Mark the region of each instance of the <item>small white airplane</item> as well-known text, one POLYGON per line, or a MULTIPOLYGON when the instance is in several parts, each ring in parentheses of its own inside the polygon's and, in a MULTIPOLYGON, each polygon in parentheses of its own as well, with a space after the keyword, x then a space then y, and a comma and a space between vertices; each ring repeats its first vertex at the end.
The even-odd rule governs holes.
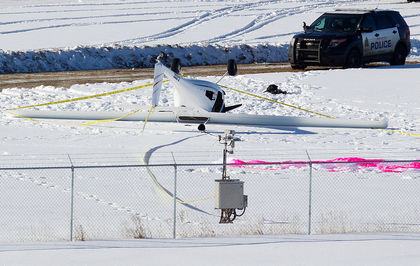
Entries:
MULTIPOLYGON (((129 116, 116 112, 56 111, 52 111, 28 110, 24 109, 15 111, 16 114, 23 117, 45 119, 82 120, 106 120, 120 118, 118 121, 174 122, 192 124, 199 124, 198 130, 204 131, 207 124, 220 124, 241 125, 261 127, 320 127, 343 128, 387 128, 387 120, 373 121, 350 120, 325 118, 307 118, 287 116, 258 115, 225 113, 242 105, 225 106, 225 93, 221 87, 216 83, 202 80, 185 78, 180 75, 180 63, 179 59, 173 59, 171 69, 162 64, 159 56, 154 68, 154 79, 153 88, 152 107, 148 113, 136 113, 129 116), (163 82, 165 75, 175 87, 173 107, 162 107, 158 106, 163 82)), ((232 75, 236 75, 237 67, 234 60, 228 60, 228 70, 222 78, 227 74, 232 75)))

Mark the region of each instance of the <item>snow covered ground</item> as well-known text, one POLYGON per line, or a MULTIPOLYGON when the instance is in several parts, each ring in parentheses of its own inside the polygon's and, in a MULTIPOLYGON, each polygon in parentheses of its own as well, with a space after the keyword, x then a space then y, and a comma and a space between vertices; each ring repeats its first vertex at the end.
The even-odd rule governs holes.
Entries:
MULTIPOLYGON (((39 122, 15 118, 5 112, 0 114, 0 166, 5 167, 60 165, 69 154, 77 165, 96 163, 140 163, 146 151, 156 149, 150 157, 150 163, 173 163, 173 155, 178 163, 205 163, 221 162, 221 146, 215 137, 226 129, 234 129, 241 139, 229 159, 277 161, 288 160, 307 160, 307 151, 313 160, 325 160, 342 157, 358 157, 374 159, 419 159, 420 91, 420 64, 398 67, 385 66, 378 68, 243 75, 225 78, 222 84, 310 110, 340 118, 366 119, 389 118, 389 130, 351 129, 281 129, 208 125, 209 134, 198 133, 194 125, 148 123, 142 134, 143 123, 127 122, 111 122, 85 126, 45 121, 39 122), (289 94, 274 96, 263 92, 269 84, 276 84, 289 94)), ((217 63, 225 51, 209 59, 201 57, 200 52, 216 47, 234 47, 239 44, 245 44, 264 55, 265 47, 277 47, 282 61, 291 35, 300 30, 302 21, 311 21, 321 13, 336 7, 351 6, 390 8, 399 10, 411 27, 413 50, 409 60, 417 60, 420 29, 420 4, 394 0, 370 1, 295 0, 261 1, 96 1, 22 0, 18 1, 3 1, 0 19, 0 65, 6 66, 15 59, 16 71, 32 66, 39 71, 39 48, 52 50, 50 62, 68 62, 71 66, 84 65, 90 68, 95 63, 98 68, 107 68, 115 55, 108 47, 123 47, 123 54, 131 56, 128 51, 139 51, 135 46, 180 45, 184 47, 195 45, 193 49, 182 49, 182 58, 196 58, 197 62, 217 63), (84 57, 90 60, 80 64, 84 57)), ((128 265, 149 264, 213 265, 217 263, 241 265, 420 265, 420 239, 418 233, 404 234, 375 233, 342 235, 219 237, 211 239, 96 241, 69 243, 0 244, 0 262, 6 265, 81 265, 128 265)), ((21 106, 91 95, 150 83, 153 80, 138 80, 131 83, 78 84, 68 88, 41 86, 33 89, 17 88, 4 89, 0 94, 1 111, 21 106)), ((52 110, 119 111, 129 113, 151 103, 151 87, 140 90, 84 101, 39 107, 52 110)), ((227 90, 227 104, 244 103, 233 112, 274 115, 315 116, 301 111, 227 90)), ((1 188, 1 213, 7 208, 9 199, 20 195, 14 188, 34 186, 35 182, 21 173, 5 180, 1 188)), ((419 171, 415 169, 404 173, 403 178, 413 188, 419 185, 419 171)), ((164 87, 162 105, 171 105, 173 101, 172 85, 167 83, 164 87)), ((66 187, 48 176, 41 180, 56 187, 66 187)), ((154 48, 138 56, 150 59, 156 52, 154 48)), ((200 78, 216 82, 221 76, 205 76, 200 78)), ((35 191, 44 191, 41 185, 29 193, 36 196, 35 191)), ((111 201, 121 204, 117 194, 111 201)), ((96 190, 86 188, 86 196, 96 190)), ((144 195, 156 196, 149 189, 144 195)), ((404 197, 417 199, 416 193, 404 197)), ((8 234, 2 225, 1 234, 8 234)), ((124 62, 127 57, 122 56, 119 60, 124 62)), ((378 172, 378 177, 386 176, 378 172)), ((54 207, 60 202, 52 202, 54 207)))
MULTIPOLYGON (((296 73, 280 73, 245 75, 224 78, 222 84, 302 108, 338 118, 359 119, 371 119, 388 118, 389 128, 408 133, 418 134, 420 111, 418 105, 420 80, 415 78, 419 70, 418 64, 396 68, 387 66, 379 68, 324 71, 315 71, 296 73), (289 94, 272 95, 263 92, 269 84, 276 84, 289 94)), ((13 118, 4 112, 2 124, 5 128, 1 154, 6 155, 41 151, 45 145, 49 145, 48 153, 90 153, 94 150, 98 153, 113 153, 122 152, 132 154, 143 151, 158 144, 171 143, 197 134, 196 125, 168 124, 148 123, 145 132, 141 133, 142 124, 134 122, 112 122, 86 126, 68 125, 49 121, 39 122, 13 118), (80 136, 90 137, 92 141, 81 141, 80 136), (56 139, 66 140, 57 145, 56 139), (18 133, 15 128, 22 128, 18 133)), ((392 159, 417 159, 419 150, 418 138, 386 130, 328 129, 304 129, 303 131, 229 126, 241 135, 241 140, 236 149, 236 156, 249 160, 273 160, 273 156, 284 160, 291 153, 287 151, 301 152, 295 159, 307 159, 305 149, 313 155, 313 160, 331 159, 332 156, 354 155, 392 159)), ((81 84, 65 88, 42 86, 32 89, 13 88, 4 90, 0 95, 3 110, 39 103, 68 99, 112 91, 151 83, 153 80, 140 80, 130 83, 102 84, 81 84)), ((152 87, 148 87, 134 91, 82 101, 39 107, 44 110, 117 111, 129 113, 141 107, 150 105, 151 101, 152 87)), ((243 106, 231 112, 258 114, 315 117, 316 115, 232 91, 226 90, 227 106, 242 102, 243 106)), ((193 138, 173 146, 163 147, 159 152, 174 152, 179 163, 202 162, 202 157, 177 156, 178 152, 205 150, 214 152, 214 156, 208 157, 208 162, 219 162, 220 148, 216 136, 205 135, 198 138, 193 138)), ((173 104, 173 86, 169 83, 164 85, 161 101, 162 105, 169 106, 173 104)), ((207 130, 215 134, 221 134, 227 126, 209 125, 207 130)), ((165 156, 156 156, 151 163, 171 163, 173 158, 165 156)), ((215 82, 219 80, 220 76, 200 77, 215 82)), ((147 112, 147 107, 140 111, 147 112)))
POLYGON ((100 241, 68 243, 46 243, 24 244, 13 246, 0 244, 0 261, 5 265, 107 265, 201 265, 205 266, 222 265, 242 266, 247 265, 284 265, 291 266, 312 265, 333 266, 337 265, 350 266, 370 265, 393 266, 418 266, 420 259, 420 234, 350 234, 348 235, 306 236, 293 235, 287 236, 248 236, 223 238, 163 240, 121 241, 100 241))
POLYGON ((114 68, 153 67, 153 59, 161 51, 182 59, 182 65, 223 64, 230 58, 235 58, 240 63, 287 62, 287 51, 291 37, 302 30, 302 21, 311 22, 322 13, 337 8, 350 7, 392 9, 400 11, 410 25, 413 47, 409 60, 420 60, 419 41, 420 27, 417 22, 420 10, 417 3, 408 3, 403 0, 362 0, 352 1, 318 0, 312 1, 300 0, 222 1, 124 1, 111 0, 91 1, 61 0, 53 1, 23 0, 21 1, 2 1, 2 10, 0 14, 0 73, 29 72, 114 68))

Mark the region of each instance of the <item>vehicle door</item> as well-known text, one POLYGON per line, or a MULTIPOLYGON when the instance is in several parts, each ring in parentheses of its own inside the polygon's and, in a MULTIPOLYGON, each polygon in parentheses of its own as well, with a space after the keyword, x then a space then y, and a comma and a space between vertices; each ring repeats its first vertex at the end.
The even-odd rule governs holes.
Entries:
POLYGON ((371 50, 377 55, 392 53, 399 39, 398 29, 392 20, 384 13, 375 13, 374 16, 377 27, 377 29, 375 32, 375 37, 374 42, 370 42, 371 50))
POLYGON ((360 26, 363 45, 363 56, 372 56, 374 55, 376 51, 374 48, 374 44, 376 41, 377 37, 375 36, 377 33, 377 29, 375 20, 372 14, 366 14, 363 19, 360 26))

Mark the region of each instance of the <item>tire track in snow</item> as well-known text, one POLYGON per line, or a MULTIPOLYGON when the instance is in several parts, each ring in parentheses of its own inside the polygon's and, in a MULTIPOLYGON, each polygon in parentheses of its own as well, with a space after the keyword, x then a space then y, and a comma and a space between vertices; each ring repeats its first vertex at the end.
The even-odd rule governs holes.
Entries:
MULTIPOLYGON (((18 9, 24 9, 28 8, 33 11, 27 11, 5 12, 0 12, 0 15, 13 15, 36 14, 61 13, 81 12, 104 11, 114 11, 139 10, 144 10, 144 7, 133 7, 130 5, 150 4, 150 2, 143 1, 139 2, 130 2, 100 3, 91 3, 69 4, 56 4, 34 5, 24 5, 18 9), (131 7, 115 8, 85 8, 88 7, 106 7, 109 6, 129 6, 131 7), (79 7, 79 9, 62 9, 64 8, 68 8, 70 7, 79 7), (40 8, 52 8, 52 10, 38 9, 40 8)), ((165 0, 163 1, 153 1, 153 3, 169 3, 165 0)), ((159 7, 162 9, 167 9, 167 7, 159 7)), ((160 9, 157 6, 156 9, 160 9)), ((10 8, 15 8, 14 6, 10 8)))
MULTIPOLYGON (((121 44, 133 44, 139 42, 148 42, 163 39, 181 34, 202 24, 221 18, 226 17, 234 13, 240 12, 268 5, 281 3, 285 0, 264 0, 266 1, 261 1, 235 5, 214 10, 215 11, 208 12, 194 19, 180 25, 159 33, 137 38, 120 41, 121 44)), ((345 0, 339 1, 329 1, 305 5, 306 1, 302 1, 303 5, 300 7, 292 7, 273 12, 272 10, 264 14, 259 16, 242 28, 226 34, 207 40, 201 40, 198 42, 204 42, 213 43, 222 41, 246 34, 252 32, 287 16, 300 14, 319 8, 333 7, 344 3, 344 4, 349 2, 345 0)), ((365 0, 360 0, 356 2, 362 2, 365 0)), ((197 42, 192 42, 192 44, 199 43, 197 42)))
POLYGON ((241 28, 226 34, 215 37, 211 39, 206 40, 203 42, 213 43, 223 41, 237 37, 257 30, 261 28, 282 18, 287 15, 294 15, 305 12, 308 10, 302 7, 297 10, 293 7, 294 8, 283 9, 280 11, 276 11, 260 15, 245 26, 241 28))
POLYGON ((154 41, 174 36, 183 33, 187 30, 194 28, 202 24, 213 20, 218 18, 225 17, 233 13, 247 10, 256 8, 265 5, 280 2, 283 0, 270 0, 266 1, 253 2, 242 4, 238 4, 231 6, 225 7, 210 11, 206 12, 198 17, 184 23, 180 25, 164 31, 160 33, 154 34, 147 36, 125 40, 118 42, 124 44, 130 44, 140 42, 147 42, 154 41))
POLYGON ((7 31, 0 32, 0 34, 4 34, 5 35, 10 34, 27 32, 34 31, 50 29, 56 28, 75 27, 79 27, 97 25, 121 24, 130 23, 146 22, 155 21, 159 21, 176 20, 177 18, 159 18, 155 19, 144 19, 134 20, 120 21, 106 22, 76 23, 63 24, 55 25, 51 25, 38 27, 22 29, 17 30, 7 31))
MULTIPOLYGON (((323 8, 336 6, 337 2, 331 2, 319 4, 314 4, 304 5, 300 7, 295 7, 287 8, 276 11, 271 11, 267 13, 260 15, 245 26, 241 28, 226 34, 206 40, 202 40, 199 42, 204 42, 213 43, 223 41, 237 37, 260 29, 265 26, 269 24, 277 21, 287 16, 297 15, 319 8, 323 8)), ((337 1, 343 3, 349 2, 347 1, 337 1)))
MULTIPOLYGON (((169 9, 192 8, 196 6, 184 6, 180 7, 176 6, 152 7, 148 10, 157 10, 162 9, 162 11, 131 13, 127 13, 127 11, 139 10, 144 11, 148 7, 128 7, 111 9, 107 8, 86 9, 70 9, 64 10, 60 9, 54 10, 41 10, 17 12, 0 12, 0 15, 17 15, 38 14, 61 13, 96 12, 101 11, 116 12, 121 11, 121 14, 115 14, 91 16, 72 16, 49 18, 29 19, 6 21, 0 22, 0 26, 14 25, 19 24, 26 25, 26 28, 11 30, 6 30, 0 33, 5 35, 9 34, 43 30, 55 28, 60 28, 97 25, 114 24, 132 23, 156 21, 162 21, 179 20, 179 15, 188 15, 182 18, 192 19, 191 14, 196 14, 195 10, 168 11, 169 9), (81 23, 75 23, 57 24, 53 22, 76 20, 81 20, 102 19, 111 18, 132 17, 135 16, 157 16, 157 18, 134 19, 130 20, 85 22, 81 23), (50 24, 45 26, 27 27, 34 23, 47 23, 50 22, 50 24), (161 18, 162 15, 169 15, 172 14, 178 15, 173 17, 161 18)), ((46 7, 52 7, 59 8, 77 6, 83 6, 85 5, 76 4, 74 5, 71 4, 67 5, 39 5, 33 6, 33 8, 46 7)), ((92 4, 95 6, 118 5, 137 4, 146 4, 149 2, 132 2, 128 3, 114 3, 92 4)), ((159 1, 166 4, 168 1, 159 1)), ((86 4, 88 7, 90 4, 86 4)))
MULTIPOLYGON (((143 1, 135 1, 123 3, 116 2, 102 3, 90 3, 47 5, 39 5, 27 6, 33 8, 57 8, 54 10, 44 10, 28 11, 34 13, 49 13, 107 11, 125 11, 138 9, 142 10, 147 9, 165 9, 161 12, 143 13, 129 13, 92 16, 81 16, 58 18, 45 18, 25 20, 8 21, 0 23, 0 25, 25 24, 51 22, 51 25, 40 26, 9 30, 5 30, 0 33, 4 35, 52 29, 54 28, 85 27, 95 25, 106 25, 130 23, 136 23, 148 21, 164 21, 179 20, 181 15, 189 15, 181 18, 190 20, 179 25, 155 34, 119 41, 120 44, 134 44, 153 41, 158 41, 184 33, 189 30, 196 28, 203 24, 220 18, 227 17, 235 13, 250 10, 254 10, 260 7, 266 7, 269 12, 260 15, 245 26, 232 32, 215 37, 203 42, 213 43, 227 40, 244 35, 257 30, 286 16, 294 15, 304 13, 317 8, 322 8, 340 5, 349 1, 343 1, 321 0, 314 3, 302 0, 297 2, 297 6, 285 9, 281 8, 277 11, 274 11, 268 7, 274 4, 284 3, 284 0, 264 0, 255 2, 248 2, 226 6, 215 10, 199 11, 204 13, 197 17, 191 17, 191 13, 196 13, 197 6, 181 6, 137 7, 135 5, 149 4, 149 2, 143 1), (101 18, 115 18, 129 16, 174 14, 173 17, 146 19, 138 19, 114 21, 100 21, 101 18), (89 22, 56 24, 52 22, 71 20, 82 20, 84 19, 98 19, 98 21, 89 22), (76 7, 114 7, 125 6, 121 8, 112 9, 106 8, 90 8, 80 9, 76 7), (178 9, 175 11, 166 11, 169 9, 178 9), (187 10, 194 7, 195 9, 187 10)), ((21 14, 26 12, 20 12, 0 13, 1 14, 21 14)), ((213 5, 204 5, 200 8, 207 7, 213 7, 213 5)), ((162 3, 167 3, 167 1, 159 1, 162 3)))
MULTIPOLYGON (((19 24, 38 23, 56 21, 80 20, 89 19, 113 18, 127 17, 138 16, 158 16, 168 14, 172 14, 172 12, 154 12, 150 13, 145 12, 141 13, 135 13, 113 14, 109 15, 87 16, 80 16, 70 17, 72 16, 64 17, 42 18, 36 19, 16 20, 14 21, 0 22, 0 26, 7 25, 19 24)), ((145 21, 151 21, 156 20, 158 19, 145 19, 145 21)), ((196 13, 192 11, 190 12, 184 12, 187 13, 196 13)))
MULTIPOLYGON (((102 3, 104 2, 98 3, 82 3, 80 0, 79 3, 56 4, 40 4, 30 5, 30 7, 76 7, 83 6, 81 7, 90 6, 117 6, 124 5, 143 4, 148 4, 151 2, 149 1, 138 1, 120 2, 117 1, 115 2, 102 3)), ((167 3, 167 1, 165 0, 158 1, 154 0, 153 3, 167 3)))

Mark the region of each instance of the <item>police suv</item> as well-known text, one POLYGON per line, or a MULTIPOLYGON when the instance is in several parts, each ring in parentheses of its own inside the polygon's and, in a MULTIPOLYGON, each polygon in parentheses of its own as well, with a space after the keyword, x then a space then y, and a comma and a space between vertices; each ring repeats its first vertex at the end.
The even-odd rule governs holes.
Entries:
POLYGON ((392 65, 404 65, 407 56, 411 48, 410 39, 410 31, 408 26, 398 11, 384 10, 337 9, 333 12, 324 13, 309 26, 304 23, 304 33, 295 35, 292 39, 290 45, 288 59, 293 69, 303 69, 308 66, 341 66, 350 68, 355 67, 359 67, 364 63, 384 61, 388 62, 392 65))

